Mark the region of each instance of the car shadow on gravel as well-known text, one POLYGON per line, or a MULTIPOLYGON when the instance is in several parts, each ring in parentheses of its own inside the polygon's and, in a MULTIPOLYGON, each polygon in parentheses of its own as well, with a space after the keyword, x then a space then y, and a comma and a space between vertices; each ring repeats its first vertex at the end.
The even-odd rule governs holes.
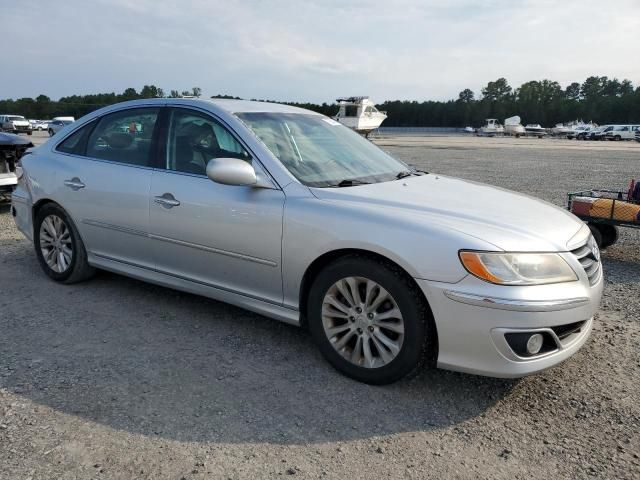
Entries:
POLYGON ((58 411, 127 432, 181 441, 250 442, 293 444, 351 440, 410 431, 434 430, 479 416, 512 390, 516 382, 441 371, 427 371, 415 378, 379 388, 355 382, 337 373, 323 360, 307 332, 225 304, 103 272, 87 283, 69 286, 54 284, 42 274, 28 242, 5 242, 13 248, 11 258, 1 255, 0 283, 3 293, 0 303, 0 387, 58 411))

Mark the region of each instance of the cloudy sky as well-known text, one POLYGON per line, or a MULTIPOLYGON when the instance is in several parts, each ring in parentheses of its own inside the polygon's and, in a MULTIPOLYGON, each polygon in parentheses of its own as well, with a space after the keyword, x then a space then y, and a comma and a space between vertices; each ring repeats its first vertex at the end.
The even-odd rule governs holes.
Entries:
POLYGON ((32 97, 42 93, 56 99, 63 95, 117 91, 150 83, 168 90, 201 87, 204 95, 230 94, 248 98, 324 102, 332 102, 337 96, 367 94, 377 101, 389 99, 453 99, 464 87, 478 92, 488 82, 504 75, 513 87, 529 80, 548 78, 565 85, 594 74, 629 79, 640 85, 640 0, 479 0, 372 0, 248 1, 219 0, 69 0, 20 2, 0 0, 2 24, 2 62, 10 60, 10 67, 2 67, 0 77, 0 98, 32 97))

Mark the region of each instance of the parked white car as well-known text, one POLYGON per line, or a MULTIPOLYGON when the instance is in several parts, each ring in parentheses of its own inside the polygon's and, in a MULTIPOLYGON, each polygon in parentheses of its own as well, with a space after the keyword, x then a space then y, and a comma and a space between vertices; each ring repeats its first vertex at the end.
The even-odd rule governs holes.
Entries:
POLYGON ((31 124, 32 128, 32 130, 39 131, 48 131, 48 121, 42 120, 28 120, 31 124))
POLYGON ((56 117, 48 122, 48 126, 47 130, 50 136, 54 135, 63 128, 69 125, 75 121, 74 117, 56 117))
POLYGON ((27 133, 28 135, 32 135, 32 130, 30 122, 26 118, 22 116, 16 115, 0 115, 0 131, 10 132, 15 134, 20 133, 27 133))
POLYGON ((606 132, 605 137, 608 140, 618 141, 623 140, 634 140, 636 131, 640 128, 640 125, 630 125, 615 125, 611 130, 606 132))
POLYGON ((33 242, 41 268, 54 282, 71 283, 90 278, 96 267, 224 301, 288 323, 307 326, 326 359, 342 373, 367 383, 390 383, 426 365, 497 377, 517 377, 547 369, 570 357, 587 341, 602 293, 603 281, 599 250, 588 227, 570 212, 528 196, 481 184, 415 170, 335 120, 307 110, 266 102, 184 99, 137 100, 103 108, 70 125, 21 160, 23 173, 13 194, 12 211, 18 229, 33 242))

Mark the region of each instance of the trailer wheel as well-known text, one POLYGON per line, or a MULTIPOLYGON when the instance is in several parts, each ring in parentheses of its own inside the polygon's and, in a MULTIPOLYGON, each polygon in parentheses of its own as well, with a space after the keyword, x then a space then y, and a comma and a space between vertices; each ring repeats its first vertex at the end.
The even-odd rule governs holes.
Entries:
POLYGON ((599 225, 599 230, 601 234, 602 238, 602 249, 606 249, 606 248, 615 244, 618 240, 619 233, 617 227, 613 225, 608 225, 599 225))
POLYGON ((602 235, 598 227, 598 225, 593 224, 589 224, 589 227, 593 236, 595 241, 599 248, 602 248, 602 235))
POLYGON ((603 250, 613 245, 618 241, 619 235, 618 229, 615 225, 601 224, 588 224, 599 248, 603 249, 603 250))

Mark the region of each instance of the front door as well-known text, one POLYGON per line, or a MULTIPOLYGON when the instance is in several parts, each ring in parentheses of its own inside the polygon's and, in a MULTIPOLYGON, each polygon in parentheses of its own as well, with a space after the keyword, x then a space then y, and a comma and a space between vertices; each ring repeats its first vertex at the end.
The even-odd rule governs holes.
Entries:
MULTIPOLYGON (((168 130, 162 167, 152 173, 150 200, 150 228, 152 249, 158 270, 171 275, 221 289, 278 304, 282 303, 281 254, 282 221, 285 196, 281 190, 223 185, 212 182, 206 175, 206 163, 213 157, 233 157, 252 162, 252 158, 241 144, 224 126, 208 115, 191 109, 173 108, 168 115, 168 130)), ((254 168, 261 169, 255 162, 254 168)))

